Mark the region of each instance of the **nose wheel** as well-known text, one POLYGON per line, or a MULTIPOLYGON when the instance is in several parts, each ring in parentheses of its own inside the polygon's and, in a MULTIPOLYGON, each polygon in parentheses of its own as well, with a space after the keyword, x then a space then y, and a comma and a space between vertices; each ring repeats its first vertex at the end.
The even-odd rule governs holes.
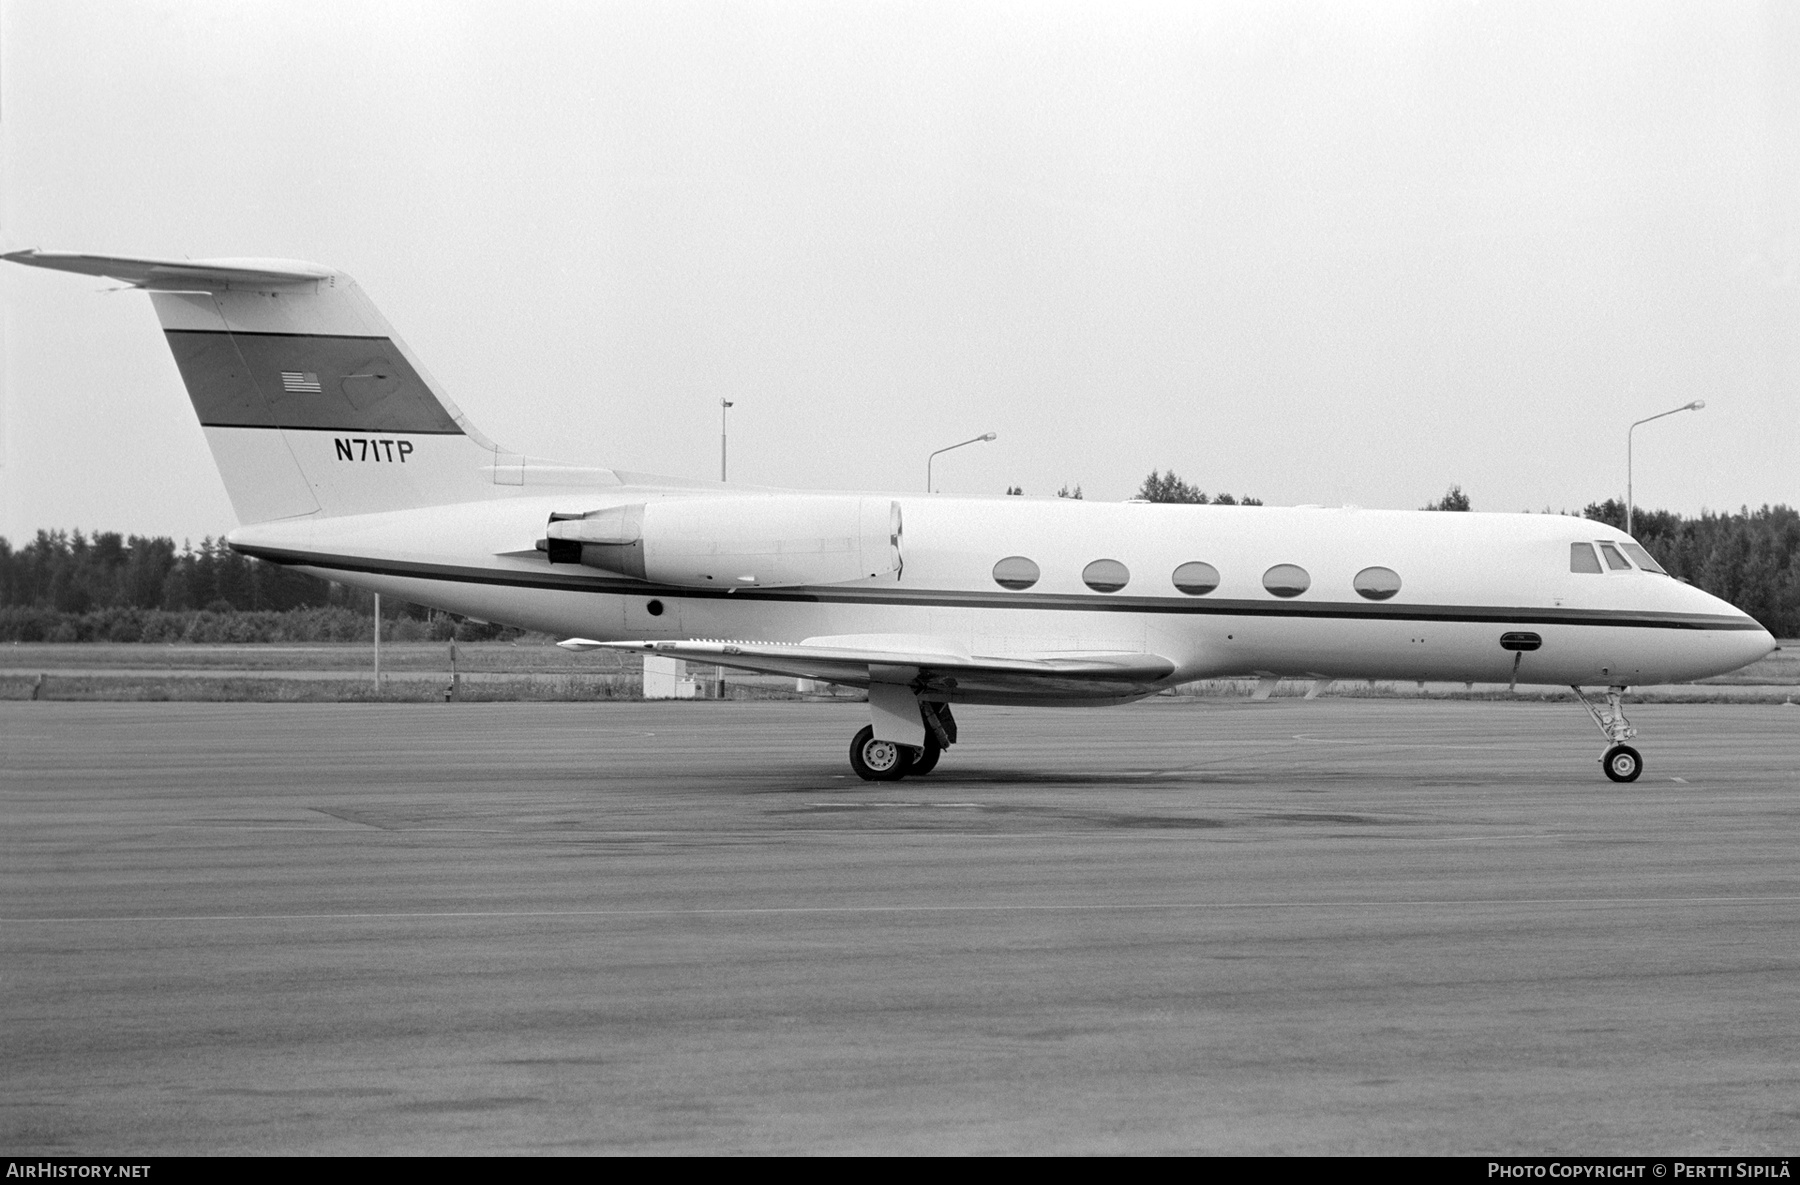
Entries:
POLYGON ((1636 781, 1644 768, 1642 758, 1637 750, 1625 742, 1635 738, 1638 733, 1623 714, 1622 701, 1627 688, 1623 686, 1612 686, 1607 689, 1607 706, 1604 712, 1587 699, 1578 685, 1571 687, 1609 743, 1600 760, 1607 777, 1614 782, 1624 783, 1636 781))
POLYGON ((1607 777, 1614 782, 1633 782, 1638 778, 1642 770, 1642 758, 1636 749, 1627 745, 1615 745, 1607 750, 1601 760, 1607 777))

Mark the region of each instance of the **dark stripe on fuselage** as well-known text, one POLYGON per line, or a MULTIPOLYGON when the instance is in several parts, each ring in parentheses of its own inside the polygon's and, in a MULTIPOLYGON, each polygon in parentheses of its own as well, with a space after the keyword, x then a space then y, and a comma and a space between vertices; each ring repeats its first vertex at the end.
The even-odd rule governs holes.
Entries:
POLYGON ((388 337, 171 329, 164 332, 201 423, 206 427, 273 428, 423 434, 462 435, 461 429, 388 337), (284 383, 283 373, 302 376, 284 383))
POLYGON ((1091 611, 1186 615, 1414 622, 1601 626, 1650 629, 1750 631, 1764 628, 1749 617, 1598 609, 1557 609, 1499 606, 1367 605, 1339 602, 1272 602, 1129 597, 1106 595, 1006 593, 913 590, 891 592, 877 588, 701 589, 573 573, 547 572, 541 575, 448 565, 328 555, 232 543, 236 551, 274 563, 376 575, 495 586, 633 596, 785 603, 892 605, 1049 611, 1091 611))

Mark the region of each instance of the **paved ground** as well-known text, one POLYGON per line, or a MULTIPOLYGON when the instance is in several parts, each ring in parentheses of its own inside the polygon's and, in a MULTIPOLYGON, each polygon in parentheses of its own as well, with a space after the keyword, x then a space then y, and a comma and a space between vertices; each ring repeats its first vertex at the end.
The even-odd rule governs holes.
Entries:
POLYGON ((0 1152, 38 1154, 240 1151, 1055 1151, 1792 1153, 1800 1133, 1800 708, 1654 705, 1637 711, 1649 770, 1634 787, 1604 781, 1590 722, 1571 705, 1325 700, 1155 702, 1098 712, 963 709, 964 740, 931 778, 873 787, 848 778, 842 751, 866 710, 851 704, 369 705, 0 703, 0 1152))

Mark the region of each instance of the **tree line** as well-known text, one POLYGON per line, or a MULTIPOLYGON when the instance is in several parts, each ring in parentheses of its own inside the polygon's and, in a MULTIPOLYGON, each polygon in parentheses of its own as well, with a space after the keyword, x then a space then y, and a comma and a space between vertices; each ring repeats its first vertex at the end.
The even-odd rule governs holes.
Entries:
POLYGON ((1263 501, 1248 495, 1234 496, 1228 493, 1220 493, 1210 497, 1195 484, 1188 483, 1169 470, 1160 475, 1153 469, 1143 481, 1135 498, 1154 503, 1170 503, 1261 506, 1263 501))
POLYGON ((16 550, 0 537, 0 606, 39 608, 80 615, 97 609, 126 608, 172 611, 283 611, 344 603, 347 589, 299 572, 249 559, 209 536, 197 549, 190 544, 178 551, 171 538, 122 537, 118 532, 39 531, 33 541, 16 550))
MULTIPOLYGON (((65 641, 175 642, 368 641, 373 636, 372 594, 238 554, 219 538, 177 547, 171 538, 40 530, 32 541, 17 549, 0 536, 0 642, 65 641)), ((432 638, 474 640, 514 633, 485 623, 465 621, 389 598, 383 601, 384 634, 397 640, 432 638)))

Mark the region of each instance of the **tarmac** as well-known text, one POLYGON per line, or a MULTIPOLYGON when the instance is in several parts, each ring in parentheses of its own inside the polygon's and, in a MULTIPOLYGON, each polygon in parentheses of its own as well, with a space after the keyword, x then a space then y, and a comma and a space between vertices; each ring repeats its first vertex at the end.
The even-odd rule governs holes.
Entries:
MULTIPOLYGON (((0 645, 0 699, 70 700, 335 700, 472 698, 591 701, 596 698, 636 698, 641 690, 640 656, 603 651, 572 654, 541 638, 507 642, 384 642, 379 665, 368 643, 241 644, 15 643, 0 645)), ((1632 687, 1637 702, 1705 702, 1790 703, 1800 691, 1800 641, 1790 639, 1784 648, 1735 672, 1694 683, 1632 687)), ((1567 688, 1529 684, 1344 680, 1294 679, 1280 680, 1274 697, 1563 699, 1567 688)), ((732 696, 740 698, 803 698, 819 694, 856 695, 852 688, 830 690, 815 684, 802 693, 792 678, 733 671, 724 674, 732 696)), ((1210 679, 1183 685, 1172 694, 1203 698, 1247 698, 1261 690, 1255 678, 1210 679)), ((693 664, 704 691, 717 667, 693 664)))
POLYGON ((1594 725, 1575 704, 1279 698, 1266 702, 1165 699, 1100 711, 961 708, 961 742, 930 777, 870 785, 849 774, 845 752, 867 709, 854 703, 354 704, 0 702, 0 1151, 11 1156, 230 1153, 1173 1153, 1785 1155, 1800 1145, 1800 707, 1647 704, 1632 711, 1647 772, 1635 785, 1604 780, 1594 725))

